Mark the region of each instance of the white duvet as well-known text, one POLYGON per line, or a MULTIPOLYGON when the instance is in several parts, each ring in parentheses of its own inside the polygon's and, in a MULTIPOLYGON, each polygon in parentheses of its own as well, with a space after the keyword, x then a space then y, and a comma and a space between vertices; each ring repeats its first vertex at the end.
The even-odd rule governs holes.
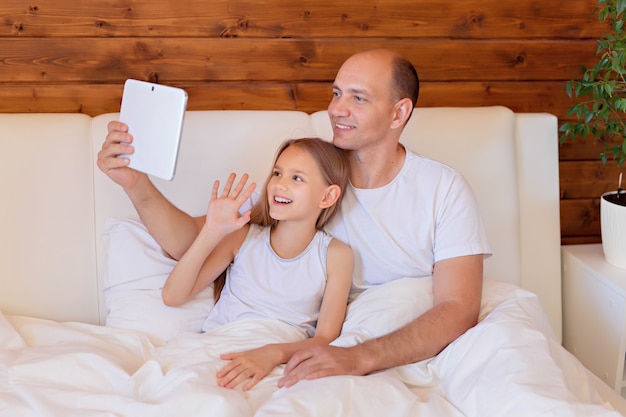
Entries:
MULTIPOLYGON (((361 377, 341 376, 301 382, 290 388, 278 390, 276 383, 283 370, 280 366, 249 392, 216 387, 215 373, 225 362, 219 359, 220 353, 244 350, 267 343, 298 337, 299 332, 280 322, 268 320, 248 320, 230 324, 207 334, 183 332, 163 344, 138 331, 75 323, 62 323, 20 316, 0 316, 0 417, 69 416, 223 416, 442 416, 619 416, 597 391, 587 371, 554 338, 536 298, 532 294, 507 284, 488 282, 486 286, 480 322, 433 359, 361 377)), ((405 279, 364 293, 351 304, 342 335, 334 344, 347 345, 385 333, 429 308, 429 280, 405 279)))

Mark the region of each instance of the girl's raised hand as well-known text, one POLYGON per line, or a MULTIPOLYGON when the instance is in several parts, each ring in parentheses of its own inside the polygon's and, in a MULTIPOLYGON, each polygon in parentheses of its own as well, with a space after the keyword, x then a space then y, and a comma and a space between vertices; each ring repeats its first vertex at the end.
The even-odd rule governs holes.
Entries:
POLYGON ((246 186, 249 176, 244 174, 233 190, 232 188, 236 178, 235 174, 231 173, 227 181, 221 194, 218 197, 220 182, 216 180, 213 186, 211 197, 207 211, 206 221, 205 226, 212 230, 220 232, 224 234, 228 234, 244 226, 250 219, 250 210, 240 214, 240 210, 243 205, 252 195, 256 187, 256 183, 252 183, 246 186))

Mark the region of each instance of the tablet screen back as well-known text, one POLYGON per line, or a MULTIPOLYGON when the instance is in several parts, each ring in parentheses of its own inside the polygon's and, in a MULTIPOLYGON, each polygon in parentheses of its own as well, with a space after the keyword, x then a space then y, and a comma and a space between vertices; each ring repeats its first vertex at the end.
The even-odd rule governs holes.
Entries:
POLYGON ((183 89, 130 79, 125 82, 120 112, 120 120, 128 125, 129 133, 133 135, 133 145, 136 151, 131 155, 122 155, 130 159, 130 167, 146 173, 170 181, 174 176, 187 100, 187 94, 183 89))

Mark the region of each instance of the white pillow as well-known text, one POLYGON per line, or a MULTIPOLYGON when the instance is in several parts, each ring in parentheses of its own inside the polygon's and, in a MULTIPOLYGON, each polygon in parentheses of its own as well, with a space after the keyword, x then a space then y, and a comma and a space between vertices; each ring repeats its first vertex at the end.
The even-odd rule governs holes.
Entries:
POLYGON ((432 283, 432 277, 424 278, 403 278, 368 288, 359 295, 349 304, 346 319, 343 325, 341 335, 331 344, 339 346, 351 346, 372 338, 376 338, 386 334, 408 323, 428 310, 433 306, 432 283))
POLYGON ((106 326, 140 331, 146 333, 157 343, 164 343, 181 331, 200 332, 203 323, 214 304, 212 287, 205 289, 195 298, 181 307, 168 307, 162 303, 161 290, 176 261, 167 256, 142 223, 127 219, 107 219, 104 230, 103 237, 106 260, 103 287, 107 311, 106 326))
MULTIPOLYGON (((349 305, 346 319, 343 326, 341 335, 331 344, 339 346, 351 346, 372 338, 380 337, 397 329, 423 314, 433 306, 432 277, 423 278, 405 278, 368 288, 359 295, 349 305)), ((515 285, 494 280, 484 279, 479 322, 483 319, 497 306, 504 301, 517 298, 535 297, 534 294, 515 285)))

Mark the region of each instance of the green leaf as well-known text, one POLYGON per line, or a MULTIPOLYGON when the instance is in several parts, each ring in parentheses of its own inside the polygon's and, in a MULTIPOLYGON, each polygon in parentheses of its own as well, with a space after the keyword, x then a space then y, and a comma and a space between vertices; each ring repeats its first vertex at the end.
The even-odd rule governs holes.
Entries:
POLYGON ((570 99, 571 97, 572 99, 572 83, 570 82, 568 82, 565 87, 566 93, 570 99))

